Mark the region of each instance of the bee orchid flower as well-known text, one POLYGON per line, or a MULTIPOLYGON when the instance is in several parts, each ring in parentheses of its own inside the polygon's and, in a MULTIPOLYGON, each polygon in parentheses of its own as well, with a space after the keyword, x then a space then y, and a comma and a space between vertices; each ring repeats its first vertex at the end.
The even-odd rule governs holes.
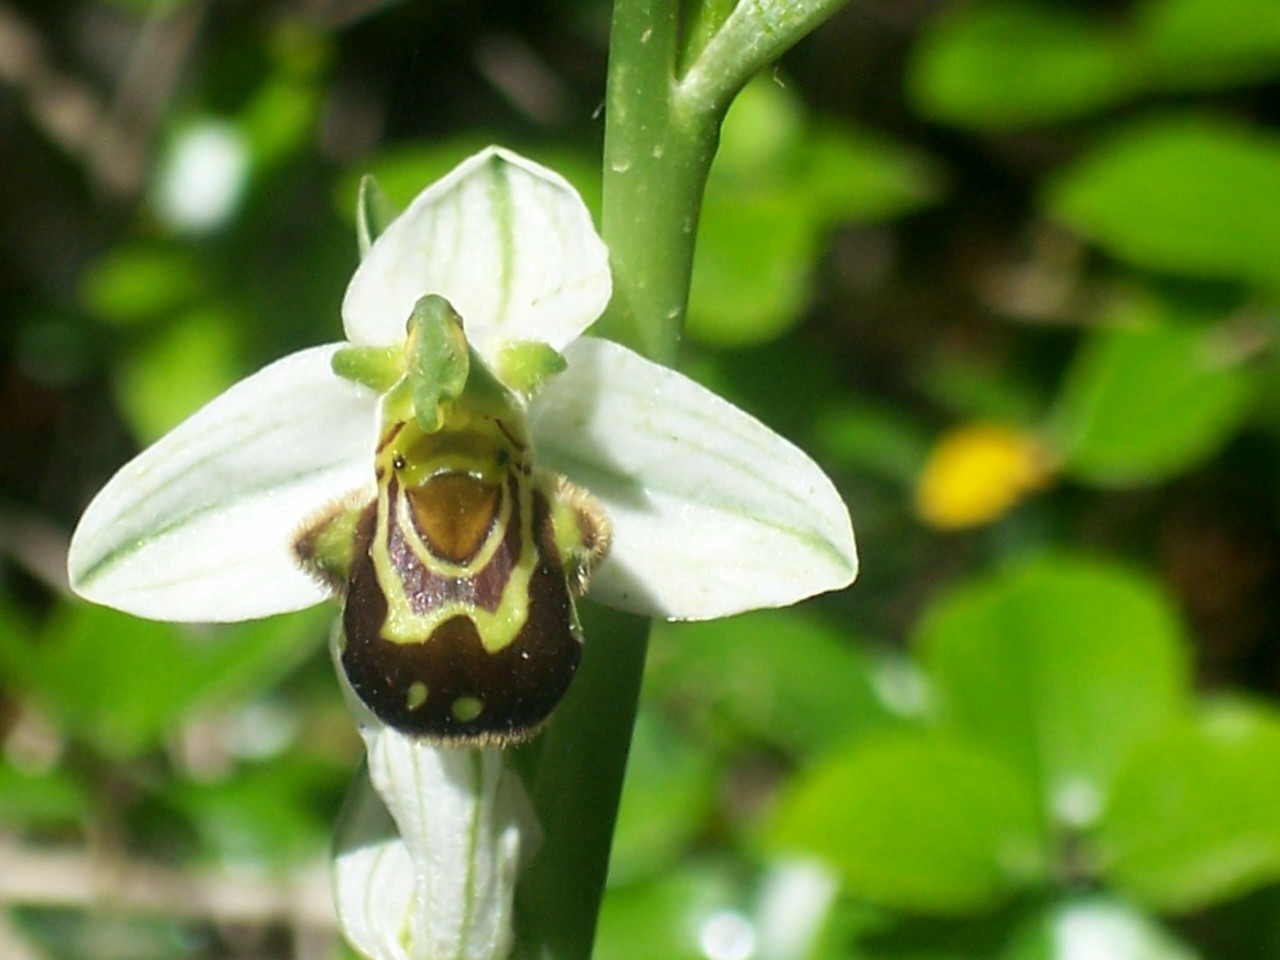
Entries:
POLYGON ((578 194, 557 174, 503 149, 490 148, 465 161, 380 229, 376 194, 363 190, 359 221, 363 255, 341 306, 346 340, 293 353, 238 383, 124 466, 89 505, 73 537, 68 563, 72 589, 90 600, 147 618, 199 622, 236 621, 296 610, 337 595, 345 604, 335 654, 369 749, 369 790, 352 797, 335 864, 338 909, 349 939, 370 958, 501 957, 507 951, 514 874, 537 836, 519 781, 502 763, 500 747, 532 735, 551 713, 574 672, 583 639, 574 608, 577 595, 652 618, 706 619, 793 602, 852 582, 857 564, 850 515, 832 483, 808 456, 750 416, 684 376, 613 342, 585 334, 611 298, 608 255, 578 194))

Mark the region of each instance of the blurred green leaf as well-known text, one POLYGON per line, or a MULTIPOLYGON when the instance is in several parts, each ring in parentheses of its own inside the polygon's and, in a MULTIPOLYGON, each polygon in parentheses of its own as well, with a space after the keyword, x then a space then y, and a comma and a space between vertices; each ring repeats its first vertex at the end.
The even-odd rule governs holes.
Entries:
POLYGON ((1124 126, 1052 179, 1044 195, 1047 211, 1113 255, 1143 267, 1201 277, 1246 281, 1273 288, 1277 282, 1276 262, 1280 262, 1280 135, 1208 117, 1174 114, 1124 126))
POLYGON ((63 907, 30 906, 14 908, 12 916, 25 941, 38 946, 41 960, 172 960, 190 947, 191 939, 179 919, 167 917, 138 917, 107 910, 87 910, 63 907))
POLYGON ((314 861, 323 856, 331 840, 333 822, 350 776, 350 771, 306 757, 293 755, 274 758, 270 763, 242 768, 224 780, 209 783, 185 782, 175 783, 163 797, 189 818, 204 843, 207 855, 223 863, 236 864, 271 862, 282 864, 314 861))
POLYGON ((957 6, 933 22, 917 43, 909 68, 908 90, 920 113, 955 124, 980 128, 1041 124, 1073 118, 1126 98, 1134 87, 1128 52, 1118 36, 1109 31, 1105 25, 1059 7, 1029 3, 991 2, 957 6))
POLYGON ((1067 375, 1053 422, 1054 442, 1066 472, 1092 483, 1119 486, 1158 482, 1185 471, 1213 455, 1239 430, 1251 400, 1252 373, 1234 360, 1220 333, 1183 323, 1155 303, 1130 303, 1121 308, 1112 325, 1093 331, 1083 343, 1067 375))
POLYGON ((5 762, 0 762, 0 823, 12 827, 59 827, 81 822, 91 808, 88 792, 67 770, 57 769, 36 773, 22 771, 5 762))
POLYGON ((609 883, 615 886, 654 874, 675 861, 703 827, 719 791, 719 765, 706 746, 689 740, 651 710, 640 710, 627 759, 627 769, 610 858, 609 883))
POLYGON ((188 633, 171 624, 141 620, 105 608, 77 603, 59 609, 39 638, 0 644, 0 675, 37 700, 53 719, 111 756, 128 757, 159 744, 188 712, 265 688, 310 653, 320 639, 321 611, 309 611, 230 627, 210 628, 204 634, 188 633))
POLYGON ((760 76, 747 85, 733 101, 723 121, 714 167, 714 178, 726 183, 745 184, 757 183, 765 187, 775 187, 786 183, 799 157, 807 132, 806 106, 798 96, 772 77, 760 76))
POLYGON ((217 307, 208 307, 191 313, 160 331, 136 349, 117 373, 116 390, 118 401, 137 439, 145 444, 157 439, 200 407, 237 381, 244 372, 241 354, 242 325, 237 317, 217 307))
POLYGON ((142 244, 118 246, 108 251, 82 275, 80 286, 81 299, 89 310, 108 321, 120 325, 141 323, 171 316, 188 306, 206 291, 200 264, 186 251, 171 247, 142 244))
POLYGON ((1117 780, 1112 801, 1096 833, 1096 854, 1105 878, 1128 896, 1155 909, 1177 911, 1196 910, 1280 878, 1280 723, 1280 714, 1272 707, 1235 702, 1212 705, 1199 716, 1140 748, 1117 780))
POLYGON ((928 457, 931 439, 923 428, 898 407, 858 404, 847 400, 817 417, 816 434, 820 453, 825 461, 835 466, 857 470, 911 485, 928 457))
POLYGON ((1135 32, 1145 62, 1155 84, 1176 89, 1214 88, 1273 77, 1280 73, 1280 23, 1274 0, 1146 0, 1136 11, 1135 32))
POLYGON ((1044 403, 1040 388, 1023 367, 1006 359, 961 354, 945 347, 933 352, 917 367, 914 378, 925 393, 956 420, 970 420, 1025 425, 1033 423, 1042 412, 1044 403))
POLYGON ((815 221, 827 227, 834 227, 844 223, 874 221, 900 216, 935 200, 941 192, 940 173, 926 156, 912 148, 863 130, 831 122, 816 121, 804 143, 798 181, 815 221))
POLYGON ((727 918, 730 935, 748 923, 743 914, 737 885, 728 870, 713 864, 695 864, 651 881, 612 888, 607 891, 600 913, 593 956, 594 960, 706 960, 708 954, 703 944, 709 926, 721 918, 727 918))
POLYGON ((712 622, 656 624, 653 650, 646 678, 646 695, 700 718, 730 740, 744 735, 801 755, 896 722, 876 692, 872 662, 846 637, 800 611, 791 609, 757 612, 712 622))
POLYGON ((935 603, 926 613, 913 638, 936 688, 945 719, 998 754, 1037 786, 1045 813, 1070 827, 1091 823, 1105 806, 1116 773, 1135 746, 1170 722, 1184 705, 1188 683, 1187 655, 1179 619, 1157 584, 1117 564, 1053 554, 978 580, 935 603))
POLYGON ((813 272, 831 229, 848 222, 892 217, 919 206, 937 194, 937 173, 916 153, 889 140, 829 122, 810 122, 798 97, 771 79, 760 77, 741 92, 725 118, 719 150, 708 181, 701 216, 690 297, 688 328, 692 338, 721 346, 741 346, 768 342, 796 325, 811 294, 813 272))
POLYGON ((306 146, 314 133, 323 98, 322 72, 330 60, 331 44, 328 36, 301 18, 291 18, 276 26, 269 43, 273 70, 240 111, 239 122, 248 140, 255 165, 261 169, 276 166, 306 146))
POLYGON ((729 347, 765 342, 781 335, 798 323, 811 293, 811 271, 820 252, 821 237, 791 194, 751 195, 708 187, 703 203, 690 297, 688 333, 700 341, 729 347))
POLYGON ((835 867, 851 892, 883 906, 924 913, 959 914, 992 907, 1044 872, 1044 852, 1032 783, 1019 777, 1009 766, 976 747, 933 734, 889 734, 862 740, 812 770, 797 777, 765 840, 773 852, 813 854, 835 867))
POLYGON ((312 135, 320 105, 320 92, 309 84, 287 79, 278 79, 265 84, 245 110, 240 119, 254 162, 262 167, 269 167, 280 163, 305 144, 306 138, 312 135))

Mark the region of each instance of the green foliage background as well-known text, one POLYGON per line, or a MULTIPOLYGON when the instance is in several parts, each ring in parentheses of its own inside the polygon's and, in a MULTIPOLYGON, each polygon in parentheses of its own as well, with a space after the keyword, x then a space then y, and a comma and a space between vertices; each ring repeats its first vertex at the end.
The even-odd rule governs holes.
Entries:
MULTIPOLYGON (((1273 0, 854 1, 746 91, 729 114, 704 206, 683 367, 807 448, 836 478, 852 507, 864 569, 853 589, 793 609, 656 629, 598 941, 598 957, 742 960, 1260 960, 1280 955, 1280 350, 1280 20, 1273 0), (1056 485, 979 530, 939 534, 915 517, 912 490, 933 442, 948 426, 989 419, 1037 434, 1054 457, 1056 485)), ((69 600, 59 579, 67 535, 91 494, 130 455, 235 380, 288 351, 339 337, 338 302, 356 259, 352 214, 356 180, 368 170, 401 202, 481 144, 501 141, 561 170, 597 205, 608 7, 604 0, 215 2, 211 0, 29 0, 0 10, 0 705, 0 955, 63 958, 343 957, 322 896, 227 907, 197 895, 248 879, 287 892, 322 870, 332 821, 360 755, 324 651, 329 610, 216 629, 146 623, 69 600), (200 223, 177 215, 165 199, 185 153, 203 137, 239 160, 241 175, 200 223)))

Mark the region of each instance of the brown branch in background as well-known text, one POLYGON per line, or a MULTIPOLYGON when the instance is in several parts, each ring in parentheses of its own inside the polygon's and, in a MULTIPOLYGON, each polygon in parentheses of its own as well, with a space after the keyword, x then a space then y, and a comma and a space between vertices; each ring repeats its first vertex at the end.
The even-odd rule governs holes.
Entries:
POLYGON ((149 165, 155 132, 171 99, 204 17, 205 0, 177 4, 168 15, 150 18, 140 33, 114 95, 105 124, 94 142, 88 159, 90 171, 99 186, 116 195, 132 196, 140 190, 149 165))
POLYGON ((35 513, 0 504, 0 558, 10 557, 24 569, 58 594, 67 595, 70 589, 67 580, 66 561, 69 539, 65 529, 35 513))
POLYGON ((80 850, 37 850, 0 837, 0 905, 35 905, 49 907, 106 908, 126 912, 231 925, 261 925, 276 923, 328 933, 337 930, 327 865, 322 864, 286 875, 268 876, 259 871, 236 873, 229 871, 181 871, 136 861, 102 860, 80 850))
POLYGON ((83 80, 56 67, 43 38, 11 5, 0 3, 0 81, 18 91, 34 124, 53 144, 84 163, 88 177, 98 188, 115 197, 130 198, 141 189, 151 156, 154 135, 199 32, 205 7, 205 0, 198 0, 175 7, 169 14, 148 20, 141 30, 114 95, 106 99, 83 80))
POLYGON ((475 61, 480 74, 517 109, 536 123, 545 126, 559 126, 570 117, 570 95, 564 83, 552 68, 526 43, 510 34, 491 33, 480 39, 475 50, 475 61))
POLYGON ((8 5, 0 4, 0 80, 13 87, 24 97, 29 114, 36 125, 51 141, 73 156, 84 157, 105 115, 105 107, 98 95, 86 84, 59 72, 52 64, 41 36, 8 5))

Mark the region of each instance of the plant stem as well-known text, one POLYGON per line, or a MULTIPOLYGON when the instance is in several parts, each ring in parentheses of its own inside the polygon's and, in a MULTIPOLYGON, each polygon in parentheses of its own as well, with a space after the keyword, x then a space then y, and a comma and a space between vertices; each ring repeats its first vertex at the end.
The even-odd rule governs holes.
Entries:
POLYGON ((735 95, 748 80, 838 10, 848 0, 740 0, 716 33, 705 45, 680 79, 675 99, 685 110, 722 116, 735 95))
MULTIPOLYGON (((604 151, 602 233, 611 255, 613 301, 592 332, 628 346, 656 362, 673 365, 677 357, 689 291, 699 213, 723 115, 734 95, 761 66, 793 43, 845 0, 736 0, 691 0, 698 13, 682 26, 680 0, 615 0, 611 36, 604 151)), ((638 617, 587 606, 583 613, 587 647, 576 679, 539 746, 532 776, 533 803, 545 833, 545 843, 522 878, 518 892, 520 956, 540 960, 589 960, 607 873, 612 836, 644 667, 649 621, 638 617)))
POLYGON ((596 920, 604 890, 613 831, 643 672, 649 628, 649 620, 584 603, 583 624, 587 640, 579 673, 540 743, 533 783, 533 803, 544 831, 543 845, 521 878, 517 903, 520 927, 520 957, 544 960, 586 960, 591 956, 596 920))
POLYGON ((677 352, 688 295, 696 231, 703 190, 716 145, 718 117, 680 111, 674 99, 680 27, 677 4, 671 0, 616 0, 612 34, 604 151, 602 235, 610 251, 614 286, 613 302, 595 331, 662 363, 672 364, 677 352))

